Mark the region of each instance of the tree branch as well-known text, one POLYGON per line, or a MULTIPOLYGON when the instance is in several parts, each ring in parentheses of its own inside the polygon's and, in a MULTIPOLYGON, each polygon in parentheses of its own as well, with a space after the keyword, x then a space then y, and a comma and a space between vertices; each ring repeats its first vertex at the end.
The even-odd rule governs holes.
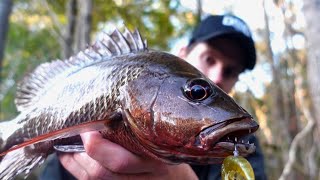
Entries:
POLYGON ((10 0, 3 0, 1 1, 0 2, 0 39, 0 72, 1 74, 2 64, 2 60, 4 55, 5 45, 7 33, 8 28, 9 24, 9 17, 11 12, 12 6, 12 1, 10 0))
MULTIPOLYGON (((41 1, 41 2, 47 11, 52 21, 57 28, 54 28, 51 30, 50 31, 54 37, 56 37, 61 45, 65 44, 66 42, 66 41, 64 37, 61 32, 62 32, 64 28, 62 24, 59 21, 56 14, 55 14, 49 6, 48 2, 45 0, 41 1)), ((38 2, 33 2, 36 3, 38 2)))
POLYGON ((66 16, 68 20, 67 23, 64 33, 65 42, 62 45, 62 56, 64 59, 70 57, 74 52, 73 44, 74 42, 74 36, 75 36, 77 20, 76 21, 77 13, 77 0, 68 0, 66 6, 66 16))
POLYGON ((75 46, 75 50, 78 51, 83 50, 90 42, 90 37, 92 18, 92 0, 78 0, 78 4, 77 4, 79 12, 78 13, 77 26, 76 31, 75 46))
MULTIPOLYGON (((279 180, 283 180, 287 179, 288 176, 292 170, 293 165, 296 159, 296 154, 299 143, 301 141, 305 138, 308 134, 313 132, 315 126, 315 122, 314 119, 309 117, 307 125, 296 135, 291 144, 289 152, 289 157, 284 169, 279 179, 279 180)), ((311 111, 307 110, 308 111, 303 110, 306 117, 310 116, 305 114, 306 112, 307 114, 311 111)), ((305 107, 304 109, 306 109, 305 107)))
MULTIPOLYGON (((296 161, 296 154, 299 143, 306 138, 307 135, 313 133, 314 129, 315 129, 316 121, 311 112, 306 104, 307 104, 304 99, 305 98, 301 95, 297 95, 299 101, 301 105, 303 115, 307 120, 307 125, 296 135, 291 144, 289 151, 288 160, 279 179, 280 180, 284 180, 288 179, 289 174, 292 172, 294 162, 296 161)), ((297 91, 302 91, 302 79, 299 79, 297 85, 297 91)))
POLYGON ((58 28, 58 30, 59 30, 61 31, 57 33, 62 36, 62 33, 61 33, 64 27, 63 26, 59 21, 57 16, 52 10, 49 6, 48 2, 46 0, 42 0, 44 1, 41 1, 43 5, 46 9, 53 22, 58 28))

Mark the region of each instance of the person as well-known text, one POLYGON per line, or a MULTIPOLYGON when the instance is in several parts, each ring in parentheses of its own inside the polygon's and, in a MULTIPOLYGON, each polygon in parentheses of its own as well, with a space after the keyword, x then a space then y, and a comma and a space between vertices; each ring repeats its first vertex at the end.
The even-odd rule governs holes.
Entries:
MULTIPOLYGON (((170 165, 159 162, 155 160, 146 159, 137 156, 120 146, 105 139, 97 132, 88 132, 80 135, 87 153, 66 153, 58 155, 60 162, 56 160, 57 156, 53 156, 41 174, 40 179, 50 180, 69 179, 142 179, 220 179, 221 165, 204 165, 206 166, 184 164, 176 165, 170 165)), ((208 77, 222 89, 226 92, 230 92, 235 83, 237 82, 239 74, 247 69, 251 70, 255 66, 256 60, 256 53, 250 30, 244 21, 235 16, 229 15, 210 15, 202 21, 195 29, 190 39, 189 44, 181 49, 178 55, 179 56, 197 68, 208 77)), ((247 157, 255 172, 256 179, 262 180, 266 178, 264 171, 264 161, 262 152, 258 141, 255 136, 249 136, 247 140, 255 144, 257 148, 255 153, 247 157)))
MULTIPOLYGON (((179 56, 197 68, 223 90, 228 93, 230 92, 237 81, 240 74, 246 70, 252 70, 256 63, 256 51, 250 30, 247 24, 241 19, 233 15, 210 15, 200 22, 200 23, 194 30, 187 46, 180 49, 179 56)), ((247 159, 251 164, 255 173, 256 179, 261 180, 267 179, 264 169, 264 159, 260 145, 257 138, 252 135, 243 140, 256 144, 256 152, 248 156, 247 159)), ((200 179, 220 179, 221 164, 214 164, 216 165, 202 166, 191 166, 199 178, 200 179)))

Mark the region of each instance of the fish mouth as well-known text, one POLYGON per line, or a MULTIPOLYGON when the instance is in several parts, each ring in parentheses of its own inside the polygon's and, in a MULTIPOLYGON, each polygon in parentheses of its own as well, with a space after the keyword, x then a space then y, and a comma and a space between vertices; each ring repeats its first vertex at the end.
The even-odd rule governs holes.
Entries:
POLYGON ((242 117, 233 119, 216 124, 208 127, 202 130, 197 137, 196 141, 197 145, 204 149, 206 151, 221 151, 228 152, 232 153, 235 148, 236 143, 240 156, 246 156, 254 152, 255 150, 255 145, 250 143, 249 141, 245 142, 242 138, 246 136, 255 132, 260 126, 254 121, 250 115, 242 117))

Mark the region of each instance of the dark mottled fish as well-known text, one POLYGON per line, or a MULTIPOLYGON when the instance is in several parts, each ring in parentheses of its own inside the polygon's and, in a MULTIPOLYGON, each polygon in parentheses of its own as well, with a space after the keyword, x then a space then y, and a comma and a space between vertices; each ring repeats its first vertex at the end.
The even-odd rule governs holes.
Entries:
MULTIPOLYGON (((19 86, 17 91, 16 104, 20 113, 15 119, 0 124, 0 151, 2 158, 0 165, 0 179, 11 179, 21 173, 29 174, 32 169, 43 162, 49 154, 55 151, 71 152, 83 150, 83 146, 79 145, 79 133, 95 130, 100 131, 105 137, 123 146, 138 155, 151 157, 167 163, 178 163, 182 162, 200 164, 219 163, 228 155, 232 154, 234 145, 231 139, 252 133, 258 129, 258 125, 246 111, 235 103, 232 99, 195 68, 179 58, 168 53, 149 50, 137 30, 131 33, 127 28, 123 34, 116 30, 110 35, 103 33, 103 38, 87 49, 64 61, 58 60, 42 64, 32 73, 25 78, 19 86)), ((237 144, 240 155, 245 156, 253 152, 255 148, 253 144, 237 144)))

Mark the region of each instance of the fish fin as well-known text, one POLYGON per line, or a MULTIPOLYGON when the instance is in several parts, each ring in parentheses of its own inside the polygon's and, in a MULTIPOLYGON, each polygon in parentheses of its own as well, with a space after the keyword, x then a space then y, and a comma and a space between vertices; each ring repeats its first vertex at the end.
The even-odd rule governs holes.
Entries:
POLYGON ((54 148, 57 151, 67 153, 74 153, 85 152, 85 149, 83 145, 55 145, 54 148))
POLYGON ((4 122, 0 122, 0 153, 3 148, 4 148, 5 144, 6 137, 4 137, 5 133, 5 130, 9 128, 7 127, 11 127, 9 126, 7 126, 7 125, 9 121, 2 121, 4 122))
POLYGON ((4 156, 0 163, 0 179, 3 180, 9 180, 13 179, 19 174, 24 173, 25 178, 27 177, 32 170, 34 168, 43 163, 47 156, 46 154, 32 153, 26 153, 25 148, 21 148, 14 151, 10 152, 4 156))
POLYGON ((40 142, 57 139, 62 138, 64 138, 78 135, 78 134, 90 131, 95 131, 104 130, 107 128, 105 124, 106 122, 105 120, 101 120, 99 121, 89 122, 74 126, 55 131, 35 137, 22 143, 15 146, 5 151, 0 153, 0 157, 5 155, 15 150, 29 146, 40 142))
POLYGON ((18 129, 22 127, 18 124, 19 119, 20 121, 19 116, 17 118, 10 120, 8 120, 0 122, 0 152, 4 151, 8 138, 9 137, 18 129))
POLYGON ((132 53, 140 51, 148 51, 146 41, 143 41, 141 36, 138 30, 131 32, 128 30, 126 28, 124 34, 116 30, 110 35, 106 33, 101 33, 101 38, 95 42, 95 43, 84 50, 66 60, 54 60, 54 61, 42 64, 36 68, 33 72, 28 75, 18 84, 17 89, 16 97, 15 101, 18 111, 22 111, 37 102, 44 92, 57 82, 60 82, 60 79, 86 66, 88 66, 94 63, 108 60, 112 57, 128 53, 132 53))
POLYGON ((133 36, 135 40, 135 42, 136 42, 138 46, 138 50, 141 51, 147 50, 148 49, 147 45, 147 41, 142 39, 142 37, 139 31, 137 29, 133 32, 133 36))

